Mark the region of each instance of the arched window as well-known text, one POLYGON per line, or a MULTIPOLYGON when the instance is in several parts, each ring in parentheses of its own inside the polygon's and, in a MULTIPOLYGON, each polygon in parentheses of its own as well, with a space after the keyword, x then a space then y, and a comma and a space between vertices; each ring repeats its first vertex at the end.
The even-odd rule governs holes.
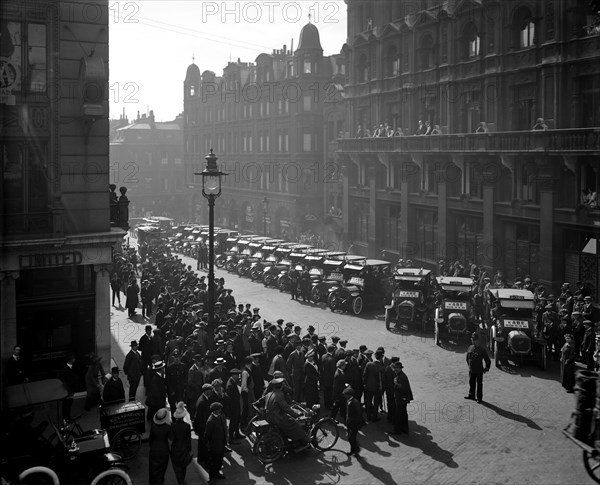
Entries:
POLYGON ((421 42, 421 46, 419 50, 419 69, 428 69, 433 67, 433 38, 429 35, 427 35, 422 38, 421 42))
POLYGON ((357 71, 358 82, 365 82, 369 80, 369 66, 366 54, 362 53, 358 59, 357 67, 358 73, 357 71))
POLYGON ((518 32, 518 37, 519 39, 518 44, 519 48, 525 48, 532 47, 535 42, 535 24, 531 12, 528 8, 524 7, 518 10, 515 14, 515 25, 518 32))
POLYGON ((466 57, 470 59, 479 56, 481 52, 481 39, 476 27, 474 23, 469 23, 465 28, 463 36, 465 46, 466 50, 466 57))
POLYGON ((386 52, 385 63, 385 68, 384 75, 387 77, 396 76, 399 72, 399 60, 397 51, 396 47, 393 45, 389 46, 386 52))

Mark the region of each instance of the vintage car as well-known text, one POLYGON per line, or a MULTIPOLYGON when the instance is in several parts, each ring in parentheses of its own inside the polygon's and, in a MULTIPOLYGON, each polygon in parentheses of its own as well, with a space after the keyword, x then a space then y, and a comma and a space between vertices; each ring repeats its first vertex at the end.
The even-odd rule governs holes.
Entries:
POLYGON ((328 298, 328 306, 332 310, 352 311, 355 315, 359 315, 367 308, 382 308, 390 285, 391 275, 391 263, 383 260, 367 259, 357 264, 348 263, 344 265, 344 272, 348 273, 348 278, 346 282, 330 292, 328 298))
POLYGON ((274 264, 279 260, 274 253, 278 247, 278 245, 283 243, 283 240, 277 239, 268 239, 262 242, 264 243, 256 253, 260 253, 260 258, 256 261, 252 263, 246 274, 254 281, 261 279, 265 268, 274 264))
POLYGON ((221 246, 222 252, 216 256, 215 261, 215 265, 219 268, 223 268, 227 262, 228 258, 238 253, 237 241, 240 239, 237 235, 233 237, 228 237, 221 246))
POLYGON ((472 304, 472 297, 475 284, 472 278, 464 277, 450 277, 445 276, 436 278, 438 288, 435 315, 435 329, 434 336, 435 344, 439 345, 442 338, 457 337, 469 335, 477 328, 474 322, 472 304))
POLYGON ((433 317, 434 300, 432 282, 432 272, 429 270, 413 268, 399 268, 394 275, 394 288, 390 305, 385 305, 385 317, 386 329, 390 329, 392 325, 408 327, 412 324, 419 324, 422 332, 426 332, 428 323, 432 321, 433 317))
POLYGON ((490 351, 493 355, 496 366, 499 366, 502 359, 507 358, 520 361, 530 360, 537 361, 542 370, 546 370, 546 340, 538 333, 534 313, 535 304, 533 292, 526 290, 504 288, 506 289, 490 289, 488 294, 491 303, 489 337, 488 343, 490 351))
MULTIPOLYGON (((304 244, 297 244, 291 248, 291 251, 287 257, 291 262, 293 267, 295 268, 302 272, 304 259, 309 253, 313 253, 314 249, 312 246, 304 244)), ((290 277, 288 272, 281 272, 279 275, 275 284, 280 291, 290 291, 291 285, 290 277)), ((326 250, 320 250, 324 252, 326 250)))
POLYGON ((343 268, 345 264, 360 261, 367 259, 363 256, 349 255, 343 252, 327 252, 320 266, 311 269, 312 288, 311 289, 311 301, 314 303, 327 303, 328 299, 330 293, 344 282, 346 278, 344 274, 343 268))

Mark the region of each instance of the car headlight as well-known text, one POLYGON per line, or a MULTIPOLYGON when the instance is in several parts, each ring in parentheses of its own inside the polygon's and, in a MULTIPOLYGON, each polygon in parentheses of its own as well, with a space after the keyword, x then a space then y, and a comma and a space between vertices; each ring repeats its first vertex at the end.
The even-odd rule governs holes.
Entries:
POLYGON ((318 412, 320 409, 320 405, 318 404, 314 404, 316 405, 313 405, 311 409, 312 409, 313 412, 318 412))

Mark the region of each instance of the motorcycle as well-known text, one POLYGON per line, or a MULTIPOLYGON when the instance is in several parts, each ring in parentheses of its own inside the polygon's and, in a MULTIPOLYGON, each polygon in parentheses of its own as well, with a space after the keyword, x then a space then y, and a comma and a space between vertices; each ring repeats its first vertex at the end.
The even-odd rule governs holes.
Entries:
MULTIPOLYGON (((272 463, 283 456, 287 452, 292 451, 298 446, 287 438, 278 427, 269 423, 266 419, 267 415, 266 410, 258 405, 259 401, 252 405, 257 414, 249 423, 247 435, 252 444, 252 452, 262 464, 272 463)), ((291 407, 300 414, 297 420, 304 430, 311 446, 322 451, 330 450, 334 447, 339 437, 339 429, 335 420, 330 417, 318 418, 320 406, 315 404, 311 409, 298 403, 292 402, 291 407)))

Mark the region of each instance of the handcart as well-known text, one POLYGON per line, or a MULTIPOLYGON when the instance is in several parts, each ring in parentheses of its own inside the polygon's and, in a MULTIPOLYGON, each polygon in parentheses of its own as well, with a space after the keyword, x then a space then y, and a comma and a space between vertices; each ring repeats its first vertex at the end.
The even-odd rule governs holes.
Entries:
POLYGON ((125 460, 128 460, 136 456, 141 444, 142 435, 145 431, 145 409, 143 404, 138 401, 131 401, 126 403, 102 405, 100 408, 100 418, 101 426, 108 434, 111 444, 111 448, 125 460))

